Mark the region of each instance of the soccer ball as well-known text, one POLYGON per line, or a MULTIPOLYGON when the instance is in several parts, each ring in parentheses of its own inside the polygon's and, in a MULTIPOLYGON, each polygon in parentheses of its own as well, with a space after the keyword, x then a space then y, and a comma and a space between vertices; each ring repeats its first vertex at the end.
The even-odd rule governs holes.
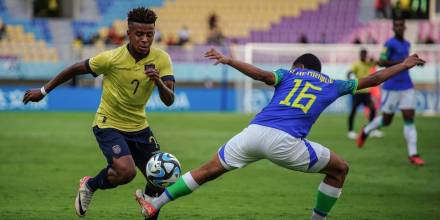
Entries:
POLYGON ((157 187, 164 188, 171 185, 176 182, 179 177, 181 173, 181 169, 180 164, 176 157, 171 154, 163 152, 160 152, 151 157, 147 163, 146 167, 146 171, 147 177, 150 183, 151 183, 157 187))

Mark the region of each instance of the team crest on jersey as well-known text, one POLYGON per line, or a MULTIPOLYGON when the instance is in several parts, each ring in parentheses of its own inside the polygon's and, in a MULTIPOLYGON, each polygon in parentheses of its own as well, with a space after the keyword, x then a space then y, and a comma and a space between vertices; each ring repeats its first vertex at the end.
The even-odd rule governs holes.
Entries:
POLYGON ((114 145, 112 148, 112 150, 114 154, 118 154, 121 153, 121 147, 118 145, 114 145))

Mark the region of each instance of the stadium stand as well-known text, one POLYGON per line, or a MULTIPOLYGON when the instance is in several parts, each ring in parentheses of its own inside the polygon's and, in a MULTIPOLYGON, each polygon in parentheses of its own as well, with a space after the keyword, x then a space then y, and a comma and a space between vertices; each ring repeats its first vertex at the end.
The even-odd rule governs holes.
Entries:
POLYGON ((58 56, 56 48, 50 47, 47 46, 46 41, 42 40, 36 40, 33 32, 25 32, 22 25, 6 25, 6 33, 5 38, 1 40, 0 45, 0 54, 5 55, 14 56, 21 59, 26 62, 31 61, 43 61, 58 62, 58 56))
MULTIPOLYGON (((241 40, 250 36, 251 30, 261 30, 270 31, 271 24, 281 22, 283 17, 289 18, 299 16, 302 11, 317 10, 320 4, 328 2, 328 0, 298 0, 293 4, 287 0, 265 1, 245 0, 241 1, 225 0, 206 2, 194 0, 181 0, 171 1, 153 0, 146 3, 138 0, 129 0, 127 1, 115 0, 106 1, 102 0, 97 0, 98 11, 101 13, 102 20, 98 22, 94 21, 73 21, 72 26, 76 35, 81 35, 87 39, 95 35, 103 28, 107 28, 113 25, 117 30, 120 23, 125 19, 126 13, 129 9, 140 5, 152 7, 157 13, 159 17, 157 25, 166 38, 172 34, 176 34, 176 31, 183 26, 187 26, 192 34, 191 38, 192 42, 200 44, 206 42, 208 28, 207 23, 208 16, 214 12, 219 16, 221 28, 225 29, 229 38, 237 38, 241 40), (198 13, 191 13, 196 10, 198 13)), ((274 37, 271 42, 279 42, 278 38, 274 37)), ((330 8, 334 7, 339 4, 331 4, 330 8)), ((251 39, 245 41, 255 41, 256 39, 251 39)), ((356 4, 349 4, 355 8, 356 4)), ((349 16, 354 16, 354 13, 350 13, 349 16)))
POLYGON ((361 41, 359 42, 367 42, 369 36, 373 38, 377 43, 384 43, 389 37, 393 35, 392 28, 392 22, 388 20, 378 20, 376 21, 371 21, 365 24, 362 24, 357 27, 350 32, 348 32, 349 34, 342 38, 339 42, 342 43, 352 43, 357 39, 361 41))
MULTIPOLYGON (((132 8, 139 6, 152 7, 157 13, 159 17, 157 26, 162 34, 162 39, 166 39, 168 34, 175 34, 183 26, 187 26, 191 33, 192 44, 185 48, 173 47, 166 47, 172 58, 178 72, 177 80, 192 81, 202 81, 209 78, 217 81, 221 81, 221 74, 201 74, 208 63, 200 54, 207 50, 206 43, 208 27, 208 18, 213 12, 219 17, 219 24, 230 43, 264 42, 279 43, 297 43, 300 37, 304 35, 310 43, 352 43, 357 39, 362 43, 368 42, 368 38, 372 38, 376 43, 381 44, 392 35, 391 24, 389 20, 359 20, 359 13, 362 0, 296 0, 294 4, 289 0, 278 0, 270 1, 248 0, 235 1, 231 0, 206 1, 194 0, 174 0, 170 1, 162 0, 95 0, 93 11, 98 12, 97 19, 89 20, 72 20, 71 25, 74 37, 80 36, 84 39, 98 38, 98 45, 81 47, 76 44, 81 52, 68 58, 76 60, 87 58, 107 48, 104 40, 113 32, 124 38, 127 26, 125 19, 127 12, 132 8)), ((39 77, 44 78, 51 77, 62 66, 73 61, 61 58, 60 54, 70 53, 70 45, 56 45, 64 47, 64 50, 55 48, 54 33, 47 19, 18 19, 11 17, 5 0, 0 0, 0 18, 6 26, 4 39, 0 43, 0 78, 5 76, 4 72, 16 72, 18 77, 39 77), (20 64, 19 71, 14 67, 16 63, 20 64), (25 72, 32 69, 32 73, 25 72)), ((440 42, 440 23, 433 21, 414 21, 413 29, 409 31, 408 37, 411 42, 424 42, 428 37, 435 42, 440 42), (417 33, 411 38, 411 32, 417 33)), ((209 72, 219 70, 209 69, 209 72)))
POLYGON ((418 41, 427 43, 429 42, 425 42, 429 39, 433 41, 432 43, 439 42, 440 42, 440 23, 436 23, 428 21, 420 21, 418 24, 418 41))
MULTIPOLYGON (((135 7, 143 6, 150 7, 161 7, 163 4, 163 0, 151 0, 147 1, 137 0, 96 0, 97 8, 101 18, 99 21, 90 21, 76 20, 72 21, 72 26, 75 36, 81 35, 83 38, 88 39, 92 38, 100 32, 106 31, 110 26, 114 26, 118 30, 120 30, 120 23, 126 18, 127 12, 131 9, 135 7)), ((125 31, 122 32, 125 34, 125 31)))
POLYGON ((0 17, 5 24, 10 25, 22 26, 24 32, 30 32, 34 34, 35 39, 39 40, 43 40, 47 42, 51 42, 52 40, 47 20, 43 19, 15 19, 10 15, 5 3, 4 0, 0 0, 0 17))
POLYGON ((306 8, 312 10, 303 11, 296 16, 283 16, 279 22, 271 25, 270 29, 261 31, 252 31, 250 38, 241 40, 245 42, 272 42, 295 43, 299 41, 301 35, 303 35, 307 38, 309 43, 337 43, 344 35, 352 30, 359 25, 357 15, 359 8, 359 0, 335 0, 324 3, 322 0, 318 8, 306 8))
POLYGON ((47 20, 43 19, 21 20, 11 18, 8 10, 3 0, 0 0, 0 23, 5 26, 0 43, 0 78, 5 79, 38 79, 50 77, 53 70, 60 70, 64 64, 59 63, 58 50, 54 47, 50 46, 52 40, 47 20))
POLYGON ((155 9, 159 15, 158 26, 162 32, 166 35, 174 32, 183 26, 187 26, 192 33, 192 41, 196 43, 205 43, 208 29, 207 21, 208 17, 211 13, 215 13, 220 20, 219 24, 228 37, 241 39, 249 37, 251 30, 260 30, 269 32, 272 23, 278 23, 282 17, 292 17, 299 16, 302 10, 316 10, 321 3, 326 3, 328 0, 297 0, 294 5, 288 0, 263 1, 247 0, 238 1, 230 0, 226 0, 203 2, 195 0, 189 0, 181 1, 177 0, 165 2, 164 7, 155 9))

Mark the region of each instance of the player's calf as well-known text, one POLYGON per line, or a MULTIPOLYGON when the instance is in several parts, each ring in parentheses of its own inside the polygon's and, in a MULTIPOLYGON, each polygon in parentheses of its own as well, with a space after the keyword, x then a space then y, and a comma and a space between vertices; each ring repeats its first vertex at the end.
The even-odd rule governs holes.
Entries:
POLYGON ((329 161, 327 165, 321 172, 326 174, 326 176, 319 186, 317 196, 315 208, 314 208, 312 213, 311 220, 325 220, 328 214, 340 196, 342 191, 342 187, 345 181, 345 177, 346 177, 349 171, 349 167, 347 163, 341 158, 332 152, 329 161))
POLYGON ((137 172, 135 164, 133 159, 131 155, 127 155, 119 158, 113 158, 113 161, 108 173, 108 180, 114 185, 121 185, 129 183, 129 182, 135 178, 137 172))
POLYGON ((115 170, 115 174, 111 176, 108 176, 111 178, 109 178, 114 184, 121 185, 126 184, 130 182, 135 178, 136 174, 136 169, 127 167, 117 170, 115 170))
POLYGON ((325 179, 324 177, 324 182, 330 185, 341 188, 343 185, 345 181, 345 177, 346 177, 349 171, 349 166, 347 162, 332 152, 331 151, 331 156, 330 160, 327 165, 321 172, 322 173, 326 174, 325 179))

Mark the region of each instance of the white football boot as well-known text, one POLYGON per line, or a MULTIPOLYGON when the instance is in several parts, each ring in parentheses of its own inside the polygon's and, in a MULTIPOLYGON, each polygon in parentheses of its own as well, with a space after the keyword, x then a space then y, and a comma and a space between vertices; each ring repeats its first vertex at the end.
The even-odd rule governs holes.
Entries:
POLYGON ((147 195, 145 195, 141 189, 137 189, 135 193, 135 198, 141 207, 141 212, 143 216, 147 218, 152 217, 156 215, 157 209, 153 206, 151 202, 152 198, 147 195))
POLYGON ((91 191, 88 187, 86 183, 92 177, 88 176, 86 176, 81 179, 80 178, 80 183, 77 195, 75 200, 75 204, 76 214, 80 217, 84 217, 87 210, 87 209, 90 204, 93 195, 93 191, 91 191))
POLYGON ((377 130, 374 130, 370 132, 370 136, 376 138, 380 138, 384 137, 384 133, 382 131, 375 129, 377 130))
POLYGON ((347 133, 347 137, 352 140, 355 140, 357 137, 357 133, 354 131, 350 131, 347 133))

